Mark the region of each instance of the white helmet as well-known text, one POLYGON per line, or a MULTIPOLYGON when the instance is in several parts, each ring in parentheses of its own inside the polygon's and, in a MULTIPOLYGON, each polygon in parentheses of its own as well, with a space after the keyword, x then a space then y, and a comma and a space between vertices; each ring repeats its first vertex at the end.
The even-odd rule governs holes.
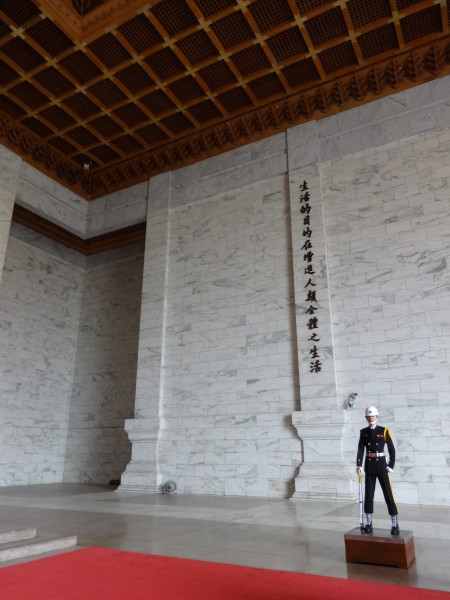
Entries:
POLYGON ((365 415, 366 417, 371 416, 378 416, 378 412, 377 408, 373 406, 370 406, 365 409, 365 415))

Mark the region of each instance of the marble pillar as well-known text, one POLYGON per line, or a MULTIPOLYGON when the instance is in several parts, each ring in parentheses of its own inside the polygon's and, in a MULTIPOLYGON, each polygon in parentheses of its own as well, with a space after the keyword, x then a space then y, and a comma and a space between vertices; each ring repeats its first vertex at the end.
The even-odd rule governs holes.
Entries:
POLYGON ((314 122, 288 131, 287 135, 292 238, 294 283, 300 388, 300 411, 293 412, 292 421, 303 444, 303 461, 295 481, 294 499, 348 500, 353 501, 355 497, 351 475, 345 463, 344 440, 349 429, 347 425, 347 410, 339 405, 335 361, 323 207, 316 125, 314 122))
POLYGON ((119 491, 162 492, 162 482, 158 462, 158 444, 161 428, 164 387, 164 351, 165 345, 167 284, 169 257, 169 219, 170 173, 165 173, 150 179, 141 310, 135 407, 134 419, 126 419, 125 428, 132 444, 132 453, 131 460, 122 475, 119 491))
POLYGON ((18 177, 21 163, 21 159, 4 147, 0 145, 0 282, 1 279, 12 216, 15 198, 18 182, 18 177))

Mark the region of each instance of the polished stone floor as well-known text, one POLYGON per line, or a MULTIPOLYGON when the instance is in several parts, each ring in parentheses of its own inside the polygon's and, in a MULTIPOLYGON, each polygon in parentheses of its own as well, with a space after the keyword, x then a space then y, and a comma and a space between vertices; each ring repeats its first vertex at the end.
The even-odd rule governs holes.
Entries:
MULTIPOLYGON (((1 529, 38 526, 38 534, 49 536, 78 535, 78 547, 96 546, 259 567, 397 584, 450 591, 450 508, 437 507, 399 506, 399 523, 402 530, 413 530, 416 560, 408 570, 370 565, 346 564, 344 533, 359 526, 359 504, 295 501, 278 499, 201 496, 121 493, 108 486, 67 484, 54 484, 0 488, 1 529)), ((374 526, 390 529, 390 520, 384 505, 375 506, 374 526)))

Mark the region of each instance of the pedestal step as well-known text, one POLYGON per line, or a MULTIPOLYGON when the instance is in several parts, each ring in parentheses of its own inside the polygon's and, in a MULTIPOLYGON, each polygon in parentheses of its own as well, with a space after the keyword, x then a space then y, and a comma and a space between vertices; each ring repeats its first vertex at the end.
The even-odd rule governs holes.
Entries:
POLYGON ((350 563, 360 563, 390 566, 407 569, 415 559, 414 541, 412 531, 401 531, 399 535, 395 536, 391 535, 390 530, 380 529, 374 529, 373 534, 362 534, 360 528, 356 528, 344 534, 346 553, 346 561, 350 563))
POLYGON ((25 558, 31 556, 52 552, 76 546, 77 542, 77 536, 70 536, 59 538, 52 538, 39 536, 31 543, 23 543, 26 538, 20 538, 15 540, 2 543, 0 550, 0 562, 10 561, 25 558))
POLYGON ((7 530, 0 530, 0 544, 10 543, 22 540, 31 539, 36 536, 37 530, 35 527, 30 527, 28 528, 17 529, 7 530))

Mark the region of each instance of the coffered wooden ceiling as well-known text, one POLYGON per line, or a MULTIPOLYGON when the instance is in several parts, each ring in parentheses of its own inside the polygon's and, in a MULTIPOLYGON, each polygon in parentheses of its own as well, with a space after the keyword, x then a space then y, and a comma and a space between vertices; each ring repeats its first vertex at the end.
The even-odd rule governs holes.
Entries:
POLYGON ((446 74, 450 73, 449 7, 444 0, 156 0, 0 0, 0 141, 30 164, 89 200, 138 183, 161 172, 182 166, 281 131, 293 125, 332 114, 446 74))

